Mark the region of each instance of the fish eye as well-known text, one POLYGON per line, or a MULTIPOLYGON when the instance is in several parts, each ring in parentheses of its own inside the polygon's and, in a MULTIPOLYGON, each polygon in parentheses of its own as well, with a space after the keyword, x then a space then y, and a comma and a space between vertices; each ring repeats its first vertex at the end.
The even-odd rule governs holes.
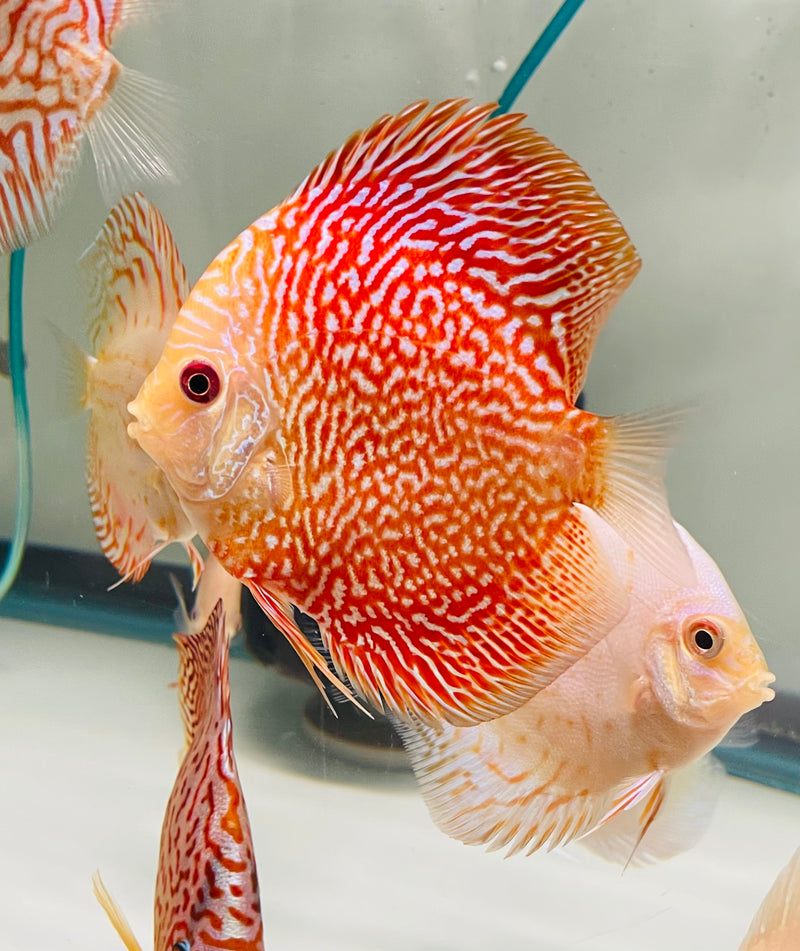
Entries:
POLYGON ((192 361, 181 371, 180 382, 182 391, 187 398, 196 403, 205 404, 212 402, 218 395, 220 388, 220 382, 218 373, 211 365, 202 361, 192 361))
POLYGON ((717 656, 722 649, 724 642, 724 634, 717 625, 707 619, 702 619, 691 624, 686 631, 684 637, 686 645, 690 651, 697 656, 709 659, 717 656))
POLYGON ((190 951, 190 945, 188 940, 184 939, 179 941, 172 946, 172 951, 190 951))

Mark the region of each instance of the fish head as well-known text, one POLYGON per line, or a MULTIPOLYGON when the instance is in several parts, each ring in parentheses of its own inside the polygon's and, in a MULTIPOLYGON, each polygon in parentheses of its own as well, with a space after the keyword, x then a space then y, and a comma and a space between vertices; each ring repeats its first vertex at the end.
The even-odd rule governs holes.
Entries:
POLYGON ((228 260, 237 254, 233 244, 210 266, 182 306, 159 360, 128 407, 134 419, 127 430, 163 471, 179 496, 191 502, 206 502, 224 497, 278 426, 278 413, 268 397, 269 387, 266 371, 257 359, 254 335, 247 332, 246 318, 250 302, 232 276, 228 260))
POLYGON ((716 564, 680 525, 676 527, 690 555, 697 577, 696 584, 683 589, 663 606, 649 635, 647 650, 647 666, 653 691, 669 716, 682 725, 700 730, 717 742, 742 715, 774 697, 774 691, 768 686, 775 680, 743 614, 716 564))

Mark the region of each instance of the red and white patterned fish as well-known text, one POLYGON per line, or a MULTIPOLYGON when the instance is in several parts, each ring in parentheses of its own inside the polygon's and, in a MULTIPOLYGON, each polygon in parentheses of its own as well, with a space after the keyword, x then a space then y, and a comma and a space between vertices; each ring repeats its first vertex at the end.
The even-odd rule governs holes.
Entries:
POLYGON ((126 432, 132 418, 126 407, 158 360, 173 323, 190 287, 170 229, 158 209, 139 193, 126 196, 112 210, 97 237, 81 260, 90 290, 90 356, 64 340, 66 355, 73 365, 78 402, 91 413, 88 436, 87 484, 95 531, 103 551, 125 580, 139 580, 146 572, 153 557, 172 542, 182 542, 191 558, 196 580, 203 563, 192 541, 195 534, 172 487, 152 460, 126 432))
MULTIPOLYGON (((213 948, 234 951, 262 951, 264 942, 258 882, 249 821, 233 752, 228 667, 228 640, 224 625, 223 603, 220 599, 201 632, 175 635, 179 654, 179 684, 181 707, 189 744, 170 796, 162 829, 156 890, 154 951, 200 951, 213 948)), ((96 874, 94 878, 94 892, 129 951, 142 951, 125 918, 96 874)))
POLYGON ((166 134, 169 97, 161 85, 122 66, 108 49, 124 24, 153 8, 155 0, 4 0, 0 5, 0 255, 28 244, 48 229, 77 163, 84 134, 90 140, 104 197, 110 205, 132 182, 174 176, 174 162, 166 134))
POLYGON ((490 719, 515 709, 570 666, 625 615, 628 597, 585 525, 578 501, 600 512, 666 575, 691 580, 692 567, 670 519, 662 482, 663 459, 675 422, 665 415, 601 418, 575 408, 595 340, 613 304, 638 272, 639 260, 624 230, 577 164, 516 116, 490 118, 493 107, 450 101, 432 108, 419 102, 357 134, 309 175, 290 198, 252 224, 209 265, 180 310, 159 362, 132 403, 130 432, 165 473, 199 535, 230 573, 244 582, 311 669, 328 669, 293 621, 292 603, 316 618, 336 669, 370 702, 400 714, 464 724, 490 719))

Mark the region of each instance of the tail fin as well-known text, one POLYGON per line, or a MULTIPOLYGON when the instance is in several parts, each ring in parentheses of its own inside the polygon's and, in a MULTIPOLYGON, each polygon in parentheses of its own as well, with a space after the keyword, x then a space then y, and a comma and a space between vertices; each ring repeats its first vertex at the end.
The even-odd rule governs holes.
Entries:
POLYGON ((174 635, 179 655, 179 667, 178 680, 180 709, 187 745, 191 743, 211 710, 229 714, 230 695, 228 669, 228 641, 225 631, 223 600, 219 599, 202 630, 195 633, 174 635))
POLYGON ((664 481, 667 453, 675 442, 682 417, 682 412, 669 410, 627 415, 608 419, 604 464, 605 478, 600 502, 592 506, 638 551, 665 575, 678 584, 691 585, 695 579, 691 561, 676 531, 669 509, 664 481))

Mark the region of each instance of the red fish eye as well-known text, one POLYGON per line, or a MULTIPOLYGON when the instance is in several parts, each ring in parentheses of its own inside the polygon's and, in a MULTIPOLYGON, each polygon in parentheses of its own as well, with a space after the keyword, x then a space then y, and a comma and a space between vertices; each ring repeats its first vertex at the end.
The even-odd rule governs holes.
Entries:
POLYGON ((708 659, 715 657, 720 653, 724 643, 724 633, 713 623, 707 619, 703 619, 692 624, 686 632, 686 644, 690 651, 696 655, 708 659))
POLYGON ((193 361, 184 368, 181 374, 180 381, 181 389, 188 399, 194 402, 204 404, 210 403, 217 397, 220 387, 219 373, 210 365, 201 361, 193 361))

